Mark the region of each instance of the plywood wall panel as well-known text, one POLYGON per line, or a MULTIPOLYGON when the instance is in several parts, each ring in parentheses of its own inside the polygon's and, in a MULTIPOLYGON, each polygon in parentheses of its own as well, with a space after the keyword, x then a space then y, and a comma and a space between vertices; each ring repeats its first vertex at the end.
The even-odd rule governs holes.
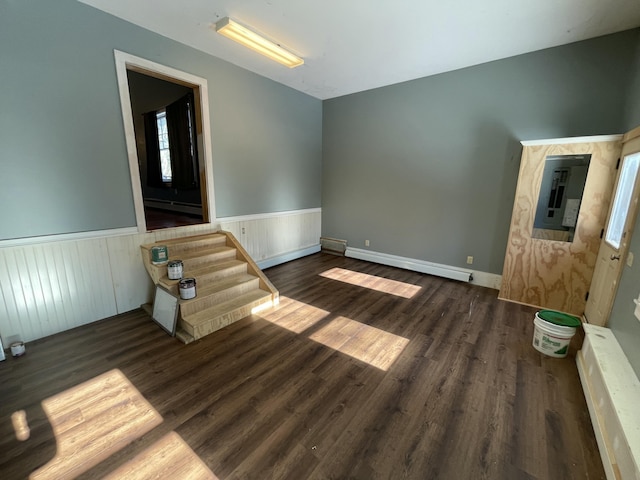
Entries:
POLYGON ((600 232, 605 223, 616 174, 615 166, 620 152, 620 141, 577 143, 550 145, 524 146, 503 271, 500 298, 530 305, 581 315, 584 311, 585 297, 590 285, 600 242, 600 232), (570 243, 556 240, 532 238, 533 225, 546 157, 552 155, 588 154, 592 155, 578 220, 574 241, 570 243))

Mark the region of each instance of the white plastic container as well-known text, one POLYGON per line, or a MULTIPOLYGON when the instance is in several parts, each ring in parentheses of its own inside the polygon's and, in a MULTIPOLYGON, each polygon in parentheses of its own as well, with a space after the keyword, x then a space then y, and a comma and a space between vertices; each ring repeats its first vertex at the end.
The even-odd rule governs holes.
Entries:
POLYGON ((534 333, 532 345, 537 350, 546 355, 556 358, 566 358, 572 337, 575 335, 577 326, 581 324, 579 320, 575 317, 557 312, 549 311, 542 311, 535 314, 534 322, 534 333))
POLYGON ((15 342, 10 345, 10 349, 13 357, 18 357, 24 355, 26 351, 24 342, 20 341, 16 341, 18 342, 15 342))

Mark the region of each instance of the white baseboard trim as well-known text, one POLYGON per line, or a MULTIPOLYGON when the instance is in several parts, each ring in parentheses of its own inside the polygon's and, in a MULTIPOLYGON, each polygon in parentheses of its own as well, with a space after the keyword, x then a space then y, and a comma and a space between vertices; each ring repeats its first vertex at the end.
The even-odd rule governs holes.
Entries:
POLYGON ((289 252, 256 262, 259 268, 263 270, 267 268, 275 266, 284 263, 307 256, 316 253, 320 252, 321 249, 320 244, 289 252))
POLYGON ((498 289, 501 282, 501 276, 484 272, 474 271, 442 264, 377 252, 355 248, 347 247, 345 256, 358 259, 419 272, 472 283, 477 285, 494 289, 498 289))
POLYGON ((481 286, 497 290, 500 290, 502 281, 502 275, 494 274, 486 272, 474 271, 473 276, 472 284, 481 286))
POLYGON ((45 243, 50 243, 66 241, 75 241, 87 239, 111 237, 115 236, 132 235, 138 234, 138 227, 121 228, 105 230, 80 232, 41 236, 28 237, 11 239, 4 240, 0 240, 0 248, 22 246, 45 243))

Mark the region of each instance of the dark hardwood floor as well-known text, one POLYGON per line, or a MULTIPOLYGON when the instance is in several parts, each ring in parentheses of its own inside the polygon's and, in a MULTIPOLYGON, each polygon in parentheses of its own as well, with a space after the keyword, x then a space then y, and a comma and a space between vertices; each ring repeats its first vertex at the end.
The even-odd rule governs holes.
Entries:
POLYGON ((145 220, 148 231, 190 225, 195 225, 203 223, 202 216, 178 213, 169 211, 151 208, 146 207, 145 210, 145 220))
POLYGON ((27 355, 0 363, 0 478, 23 479, 49 461, 59 470, 39 469, 33 478, 100 478, 113 471, 113 478, 195 478, 246 479, 605 479, 575 363, 576 337, 568 358, 552 359, 532 349, 534 308, 499 301, 495 290, 325 254, 318 254, 265 270, 281 294, 281 305, 250 316, 189 346, 168 337, 143 311, 135 311, 27 344, 27 355), (26 414, 28 440, 18 441, 14 430, 22 430, 19 412, 26 414))

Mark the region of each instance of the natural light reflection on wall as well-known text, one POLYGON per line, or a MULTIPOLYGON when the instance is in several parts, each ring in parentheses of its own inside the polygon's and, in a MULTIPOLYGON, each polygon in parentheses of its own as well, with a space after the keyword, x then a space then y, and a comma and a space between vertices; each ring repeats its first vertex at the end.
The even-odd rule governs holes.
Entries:
POLYGON ((390 367, 402 352, 410 340, 344 317, 337 317, 308 338, 385 371, 390 367))
POLYGON ((57 479, 74 478, 88 470, 154 428, 162 422, 162 417, 143 397, 120 370, 112 370, 74 387, 44 400, 41 404, 56 437, 57 451, 56 456, 45 465, 32 473, 30 479, 57 479))
POLYGON ((331 279, 370 289, 406 298, 412 298, 422 287, 402 282, 396 281, 384 278, 362 273, 336 267, 321 273, 320 276, 331 279))
POLYGON ((176 432, 170 432, 131 460, 102 479, 105 480, 140 480, 152 478, 173 479, 214 480, 220 480, 195 453, 185 441, 176 432))
POLYGON ((301 302, 294 300, 290 298, 281 296, 280 299, 280 304, 277 310, 268 312, 262 312, 260 317, 278 326, 286 329, 295 333, 300 333, 311 327, 329 315, 329 312, 301 302))

